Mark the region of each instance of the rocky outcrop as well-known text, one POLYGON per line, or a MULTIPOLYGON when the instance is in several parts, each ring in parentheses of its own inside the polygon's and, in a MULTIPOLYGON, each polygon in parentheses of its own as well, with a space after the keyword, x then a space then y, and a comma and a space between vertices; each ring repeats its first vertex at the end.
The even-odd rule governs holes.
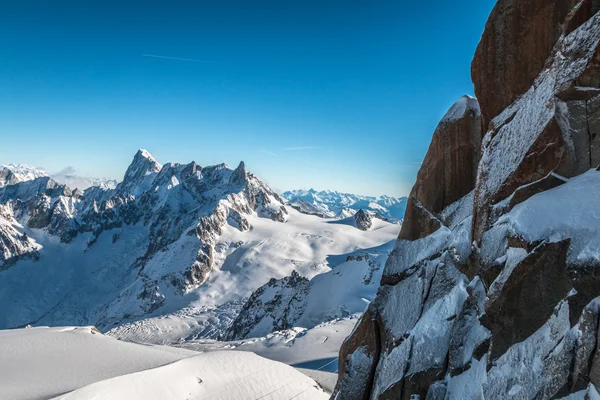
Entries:
POLYGON ((597 166, 600 161, 600 146, 595 132, 600 92, 600 51, 599 46, 600 32, 595 24, 597 17, 596 16, 556 44, 556 51, 548 60, 547 67, 539 76, 531 88, 490 123, 490 130, 485 137, 482 159, 479 167, 475 195, 474 239, 480 241, 482 235, 494 222, 499 203, 506 199, 520 187, 531 184, 554 172, 564 177, 572 177, 597 166))
POLYGON ((579 1, 575 0, 549 1, 545 0, 498 0, 490 16, 472 62, 472 78, 475 85, 475 92, 481 106, 485 128, 489 122, 529 89, 543 68, 562 32, 562 25, 569 13, 579 1))
POLYGON ((485 118, 493 119, 482 142, 476 179, 469 173, 456 176, 460 188, 448 202, 442 171, 451 170, 439 155, 444 148, 435 135, 418 177, 401 234, 387 262, 382 279, 382 287, 340 353, 340 376, 333 399, 513 399, 594 398, 598 392, 600 370, 598 313, 600 301, 600 256, 600 172, 595 169, 600 161, 596 139, 597 116, 600 111, 600 14, 597 2, 584 0, 570 2, 500 1, 492 13, 474 61, 473 78, 485 118))
POLYGON ((301 276, 294 270, 291 275, 280 280, 273 278, 266 284, 255 291, 248 300, 230 328, 226 340, 236 340, 259 336, 263 334, 292 328, 304 309, 306 296, 309 289, 309 280, 301 276), (257 328, 260 332, 254 332, 257 328))
POLYGON ((354 216, 355 226, 359 229, 365 231, 370 230, 373 224, 372 219, 373 218, 370 213, 366 212, 361 209, 354 216))
POLYGON ((429 148, 417 177, 417 181, 410 194, 400 235, 400 239, 414 240, 432 233, 440 227, 438 217, 444 209, 472 191, 475 184, 478 163, 480 158, 482 133, 481 128, 481 115, 477 100, 468 96, 464 96, 453 105, 436 128, 429 148))

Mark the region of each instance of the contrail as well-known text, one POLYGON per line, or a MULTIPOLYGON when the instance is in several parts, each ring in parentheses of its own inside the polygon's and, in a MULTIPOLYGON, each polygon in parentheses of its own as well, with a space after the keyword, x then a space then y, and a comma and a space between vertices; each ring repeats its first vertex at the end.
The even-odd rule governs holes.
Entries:
POLYGON ((156 55, 148 54, 142 54, 142 56, 147 57, 157 58, 174 60, 185 61, 200 63, 206 63, 213 64, 216 63, 212 61, 202 60, 191 59, 185 58, 173 57, 156 55))

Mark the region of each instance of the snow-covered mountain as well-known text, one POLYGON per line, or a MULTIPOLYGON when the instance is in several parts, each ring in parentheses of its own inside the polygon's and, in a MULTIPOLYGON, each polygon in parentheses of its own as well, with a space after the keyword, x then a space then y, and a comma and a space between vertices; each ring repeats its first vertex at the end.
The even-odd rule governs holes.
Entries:
MULTIPOLYGON (((252 293, 271 279, 282 279, 295 272, 307 280, 329 272, 340 263, 330 258, 384 245, 397 237, 399 226, 376 219, 368 231, 301 213, 284 205, 284 201, 257 177, 246 171, 244 163, 233 169, 224 164, 202 167, 193 162, 186 165, 168 163, 162 167, 147 151, 140 150, 115 189, 92 187, 82 192, 57 183, 50 177, 40 177, 0 188, 0 285, 0 328, 11 328, 28 325, 95 325, 103 331, 115 328, 127 333, 137 332, 139 341, 175 342, 190 337, 223 337, 252 293), (163 317, 173 319, 178 327, 168 335, 155 334, 163 317)), ((324 308, 328 318, 360 312, 360 307, 352 306, 345 313, 324 308)), ((368 263, 363 263, 364 275, 371 268, 368 263)))
POLYGON ((4 165, 0 165, 0 187, 7 185, 25 181, 32 180, 38 178, 45 177, 49 175, 42 169, 23 164, 6 164, 4 165))
POLYGON ((406 209, 407 197, 398 198, 386 196, 363 196, 359 195, 326 190, 322 191, 311 190, 294 190, 284 192, 282 196, 288 201, 291 206, 304 213, 330 218, 346 218, 353 215, 360 210, 370 211, 379 215, 394 223, 401 222, 404 217, 404 213, 406 209))
POLYGON ((73 189, 78 189, 82 191, 94 186, 98 186, 103 189, 115 189, 118 183, 116 179, 89 177, 79 175, 73 167, 67 167, 57 173, 51 174, 45 171, 44 169, 23 164, 5 164, 0 166, 0 187, 10 184, 32 180, 43 177, 50 177, 56 182, 67 186, 73 189))

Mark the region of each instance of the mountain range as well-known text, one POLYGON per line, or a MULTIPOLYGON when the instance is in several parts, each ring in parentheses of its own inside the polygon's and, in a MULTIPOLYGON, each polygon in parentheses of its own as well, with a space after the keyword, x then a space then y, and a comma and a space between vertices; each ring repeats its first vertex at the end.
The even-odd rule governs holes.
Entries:
MULTIPOLYGON (((257 319, 255 333, 263 335, 291 325, 311 328, 323 322, 361 312, 366 298, 373 297, 378 286, 377 274, 400 227, 362 212, 345 224, 301 213, 292 208, 257 177, 247 171, 242 161, 234 170, 223 164, 203 167, 195 163, 160 165, 147 151, 139 150, 122 179, 114 188, 94 186, 83 191, 71 189, 36 169, 11 166, 0 170, 5 172, 0 181, 0 285, 4 288, 0 293, 0 328, 12 328, 29 325, 94 325, 104 332, 115 328, 115 334, 132 336, 129 327, 146 327, 136 340, 144 341, 165 315, 178 320, 181 328, 178 335, 156 336, 153 341, 176 342, 187 337, 249 337, 227 332, 249 331, 254 328, 247 318, 238 319, 240 310, 256 307, 245 303, 261 285, 280 280, 287 288, 321 275, 328 284, 316 289, 307 286, 305 290, 321 293, 310 298, 324 297, 328 286, 344 281, 346 273, 330 272, 340 265, 353 265, 343 269, 365 278, 356 282, 358 287, 345 284, 337 302, 311 308, 311 314, 299 326, 297 318, 282 324, 276 317, 269 323, 257 319)), ((280 302, 279 314, 290 305, 280 302)), ((305 296, 297 299, 299 304, 310 300, 305 296)))
POLYGON ((368 211, 378 215, 386 219, 391 222, 398 223, 402 221, 406 207, 407 201, 406 197, 397 198, 388 196, 365 196, 328 190, 318 191, 312 189, 307 190, 293 190, 284 192, 282 196, 289 201, 290 205, 302 212, 309 214, 316 215, 328 218, 337 218, 342 219, 353 215, 360 210, 368 211))

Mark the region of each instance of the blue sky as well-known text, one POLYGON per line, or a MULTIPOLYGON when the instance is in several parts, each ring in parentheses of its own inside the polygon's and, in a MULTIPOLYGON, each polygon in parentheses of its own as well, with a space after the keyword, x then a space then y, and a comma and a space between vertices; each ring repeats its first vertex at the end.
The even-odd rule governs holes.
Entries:
POLYGON ((439 119, 459 96, 473 93, 469 64, 495 0, 432 1, 428 2, 401 1, 305 0, 191 2, 79 1, 0 1, 0 163, 28 163, 54 172, 71 165, 84 175, 120 178, 138 148, 146 148, 161 162, 196 162, 205 165, 223 162, 235 166, 240 160, 277 190, 312 187, 368 194, 407 195, 439 119))

